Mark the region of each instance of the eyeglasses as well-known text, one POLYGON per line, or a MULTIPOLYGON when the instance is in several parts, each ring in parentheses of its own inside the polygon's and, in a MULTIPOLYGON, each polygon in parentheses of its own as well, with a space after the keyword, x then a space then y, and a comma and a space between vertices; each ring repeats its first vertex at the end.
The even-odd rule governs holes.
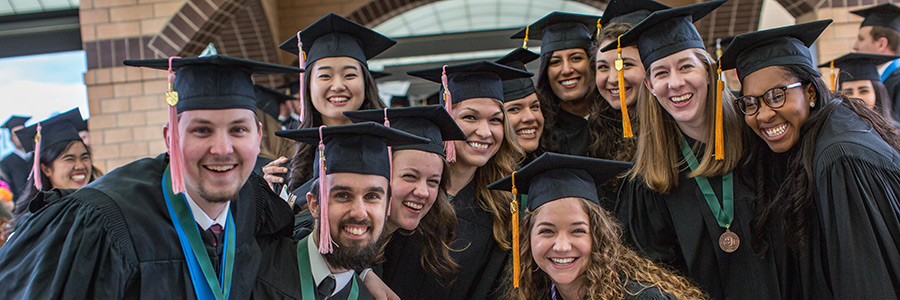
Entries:
POLYGON ((744 115, 749 116, 754 115, 758 112, 759 108, 760 99, 762 99, 768 107, 775 109, 783 106, 785 102, 785 94, 788 89, 790 89, 802 86, 801 82, 797 82, 786 86, 776 87, 768 90, 760 96, 742 96, 736 99, 735 103, 744 115))

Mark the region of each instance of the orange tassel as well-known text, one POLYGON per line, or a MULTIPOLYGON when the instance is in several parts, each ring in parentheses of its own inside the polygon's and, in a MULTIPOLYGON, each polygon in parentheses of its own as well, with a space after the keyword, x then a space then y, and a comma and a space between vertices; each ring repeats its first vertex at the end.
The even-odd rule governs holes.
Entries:
POLYGON ((529 36, 529 31, 530 25, 528 26, 526 26, 526 30, 524 39, 522 47, 523 49, 527 49, 527 44, 529 40, 528 34, 529 36))
POLYGON ((717 69, 717 87, 716 102, 715 137, 715 147, 714 156, 716 160, 724 160, 724 136, 722 95, 724 88, 724 82, 722 78, 721 62, 719 61, 717 69))
POLYGON ((518 192, 515 183, 515 171, 511 174, 512 184, 512 188, 511 190, 513 197, 511 204, 512 222, 512 241, 513 263, 513 280, 514 288, 518 288, 519 286, 521 268, 520 264, 519 239, 519 204, 517 198, 518 192))
MULTIPOLYGON (((614 64, 617 71, 619 96, 622 116, 623 132, 623 136, 626 138, 632 138, 633 134, 627 106, 624 82, 624 61, 622 57, 621 38, 621 34, 617 39, 617 51, 618 57, 614 64)), ((598 31, 600 25, 598 19, 598 31)))
POLYGON ((602 30, 601 19, 603 18, 598 18, 597 20, 596 29, 596 33, 595 38, 599 39, 600 38, 601 28, 602 30))
POLYGON ((834 60, 832 60, 830 64, 830 75, 832 90, 832 92, 835 92, 837 87, 836 84, 836 78, 834 66, 834 60))

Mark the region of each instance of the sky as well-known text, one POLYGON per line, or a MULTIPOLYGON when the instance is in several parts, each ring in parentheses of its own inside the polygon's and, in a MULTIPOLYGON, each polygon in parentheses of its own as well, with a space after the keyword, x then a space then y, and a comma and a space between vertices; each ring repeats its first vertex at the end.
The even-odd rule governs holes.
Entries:
MULTIPOLYGON (((27 123, 29 125, 78 106, 84 118, 89 117, 86 89, 82 75, 87 71, 85 55, 83 51, 70 51, 57 53, 6 58, 0 59, 0 114, 0 123, 5 122, 11 115, 24 115, 34 117, 27 123)), ((0 155, 4 156, 12 150, 8 130, 0 130, 0 155)))

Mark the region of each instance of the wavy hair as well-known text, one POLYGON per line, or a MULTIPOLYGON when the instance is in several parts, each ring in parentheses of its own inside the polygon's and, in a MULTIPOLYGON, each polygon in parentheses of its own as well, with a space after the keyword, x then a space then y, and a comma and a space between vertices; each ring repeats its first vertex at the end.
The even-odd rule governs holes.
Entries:
MULTIPOLYGON (((308 181, 313 177, 313 163, 315 160, 316 145, 312 145, 303 143, 296 143, 294 154, 290 160, 290 176, 287 182, 289 190, 294 190, 308 181)), ((383 109, 385 106, 378 96, 378 90, 375 81, 370 72, 365 64, 361 63, 362 73, 365 81, 364 85, 365 96, 359 110, 378 109, 383 109)), ((308 128, 314 128, 323 125, 321 114, 316 110, 312 104, 310 88, 306 88, 304 92, 305 96, 304 104, 306 108, 303 117, 304 122, 299 125, 299 129, 308 128)), ((311 76, 304 76, 304 86, 309 87, 311 83, 311 76)), ((313 70, 317 61, 306 66, 306 70, 313 70)))
POLYGON ((769 243, 762 237, 769 236, 766 232, 776 224, 777 215, 781 217, 781 228, 787 245, 796 253, 804 246, 810 233, 810 228, 815 219, 810 217, 814 215, 815 184, 814 163, 816 145, 830 115, 835 108, 842 105, 848 108, 873 127, 876 131, 891 148, 900 153, 900 133, 886 119, 876 112, 867 108, 861 101, 852 100, 840 94, 834 94, 821 79, 817 71, 801 65, 778 66, 785 75, 798 81, 804 86, 805 91, 810 84, 815 92, 816 107, 810 109, 809 117, 800 128, 800 141, 785 154, 774 153, 767 144, 754 134, 747 134, 748 154, 742 165, 742 169, 748 170, 756 183, 756 195, 754 200, 756 209, 751 225, 755 251, 759 254, 767 250, 769 243), (771 178, 785 177, 785 182, 774 185, 771 178))
MULTIPOLYGON (((548 152, 557 152, 558 144, 553 135, 555 127, 557 115, 561 109, 560 105, 561 99, 553 92, 549 82, 548 68, 552 53, 540 55, 540 70, 538 73, 538 79, 535 86, 537 95, 539 99, 544 119, 544 129, 540 141, 540 148, 548 152)), ((589 88, 582 101, 588 101, 589 105, 589 110, 593 110, 594 103, 602 98, 594 86, 593 88, 589 88)), ((595 85, 591 65, 594 55, 588 52, 589 49, 584 49, 588 57, 588 69, 585 76, 589 77, 586 82, 591 86, 595 85)), ((592 127, 591 134, 591 138, 594 142, 598 140, 598 135, 592 127)))
MULTIPOLYGON (((589 233, 591 237, 591 253, 587 267, 583 274, 576 279, 582 282, 585 293, 585 299, 597 300, 624 299, 626 294, 625 286, 628 280, 640 283, 646 288, 655 287, 680 299, 705 299, 704 293, 694 286, 686 279, 662 267, 657 266, 649 260, 640 256, 621 242, 622 230, 611 214, 589 200, 580 199, 580 204, 589 218, 589 233)), ((540 206, 537 210, 528 212, 524 217, 519 236, 523 242, 520 247, 521 267, 520 288, 510 289, 507 294, 510 299, 551 299, 551 278, 533 261, 530 238, 535 216, 541 210, 540 206)))
MULTIPOLYGON (((638 92, 637 107, 638 120, 641 125, 641 133, 638 137, 634 165, 627 175, 632 181, 640 176, 648 187, 657 192, 664 194, 670 193, 677 188, 680 169, 683 159, 679 159, 681 132, 674 118, 668 113, 651 93, 650 88, 645 86, 638 92)), ((689 177, 701 176, 710 177, 723 175, 733 170, 738 164, 743 154, 741 133, 742 119, 733 103, 734 96, 727 92, 723 92, 723 110, 725 149, 725 160, 715 160, 712 154, 714 147, 702 147, 696 144, 693 150, 700 159, 700 164, 696 171, 690 172, 689 177)), ((717 66, 715 60, 704 49, 691 49, 693 54, 703 62, 707 71, 707 104, 702 116, 710 121, 706 137, 706 141, 715 141, 714 123, 716 111, 715 103, 717 90, 717 66)), ((649 72, 644 79, 649 80, 649 72)), ((647 70, 650 66, 644 66, 647 70)))

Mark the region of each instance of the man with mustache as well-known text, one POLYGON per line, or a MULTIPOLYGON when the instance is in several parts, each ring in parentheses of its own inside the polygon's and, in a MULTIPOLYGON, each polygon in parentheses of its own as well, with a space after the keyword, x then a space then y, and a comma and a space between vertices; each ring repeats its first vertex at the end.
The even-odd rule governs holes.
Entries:
POLYGON ((291 225, 291 211, 269 188, 262 178, 251 173, 260 148, 260 124, 256 119, 256 109, 251 74, 301 72, 299 69, 221 56, 131 61, 124 61, 127 65, 169 70, 169 122, 162 131, 168 151, 153 158, 141 159, 116 169, 77 191, 51 191, 37 197, 31 204, 34 214, 0 251, 0 287, 6 299, 249 299, 261 256, 255 236, 278 233, 291 225))
POLYGON ((319 146, 318 161, 311 189, 306 195, 310 213, 316 220, 312 234, 298 241, 286 238, 259 238, 264 255, 253 296, 260 299, 299 299, 310 300, 333 299, 369 299, 373 298, 356 273, 373 264, 381 245, 379 239, 382 233, 390 196, 390 154, 388 146, 427 143, 426 139, 370 122, 349 125, 280 131, 276 135, 319 146))

